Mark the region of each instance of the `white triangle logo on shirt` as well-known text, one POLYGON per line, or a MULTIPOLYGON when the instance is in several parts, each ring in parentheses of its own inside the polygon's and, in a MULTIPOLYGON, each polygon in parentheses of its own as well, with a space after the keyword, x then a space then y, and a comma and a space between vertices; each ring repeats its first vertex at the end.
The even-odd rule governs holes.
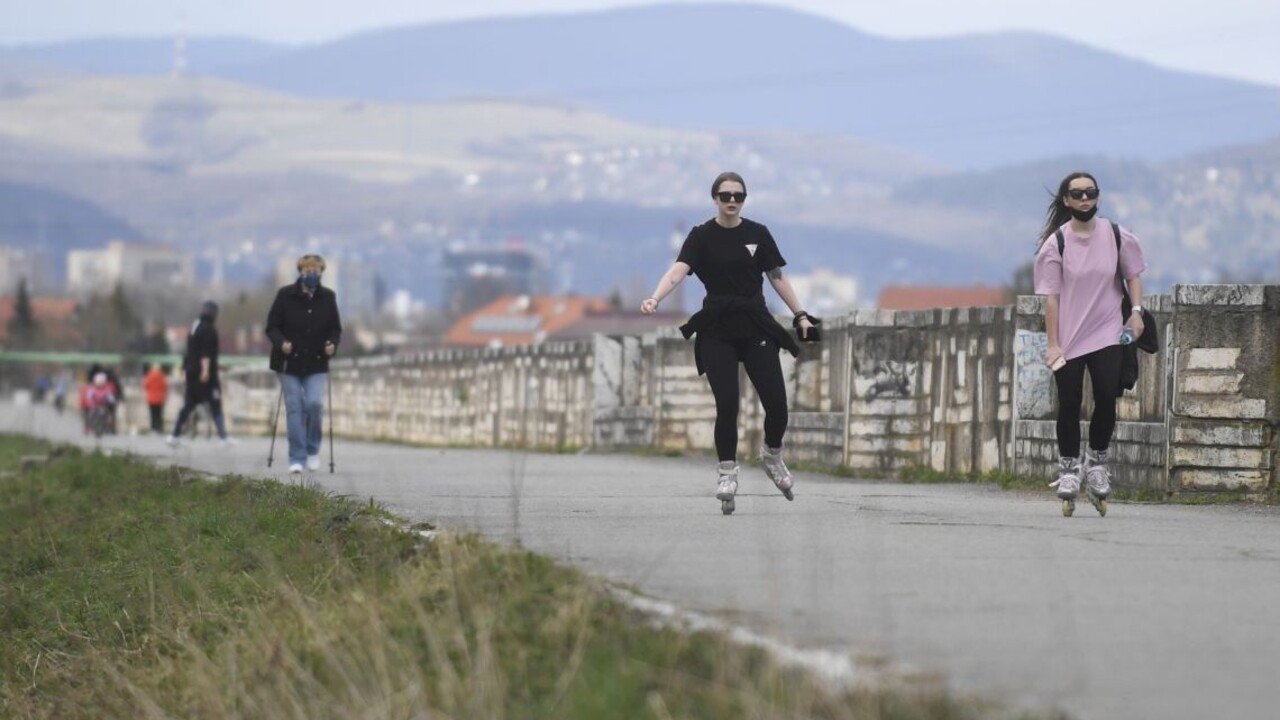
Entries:
POLYGON ((745 247, 753 258, 758 246, 757 244, 747 244, 745 247))

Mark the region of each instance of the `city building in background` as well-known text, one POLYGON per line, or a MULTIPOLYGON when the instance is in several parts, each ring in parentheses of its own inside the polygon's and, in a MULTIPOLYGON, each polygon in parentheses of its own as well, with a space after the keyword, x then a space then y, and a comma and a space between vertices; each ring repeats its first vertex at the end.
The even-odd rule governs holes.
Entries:
POLYGON ((515 295, 539 296, 548 293, 549 264, 545 253, 520 242, 513 242, 499 246, 458 243, 445 250, 443 261, 445 272, 443 295, 443 308, 453 316, 463 315, 504 296, 515 295))
MULTIPOLYGON (((378 314, 385 299, 381 280, 375 268, 369 263, 341 254, 330 255, 323 252, 317 252, 324 258, 326 267, 323 276, 323 284, 337 294, 340 312, 344 320, 355 320, 369 318, 378 314)), ((297 261, 302 252, 280 257, 276 265, 276 283, 281 286, 294 282, 298 279, 297 261)))
POLYGON ((74 296, 81 297, 94 293, 105 294, 117 285, 132 289, 152 291, 189 288, 195 284, 195 261, 192 256, 165 244, 146 244, 112 240, 105 248, 94 250, 72 250, 67 253, 67 292, 74 296))
POLYGON ((28 291, 32 293, 44 291, 40 270, 40 258, 37 252, 29 249, 6 246, 0 246, 0 296, 11 296, 15 294, 21 281, 26 278, 28 291))
POLYGON ((825 268, 818 268, 808 275, 787 274, 789 279, 800 301, 808 312, 819 317, 826 317, 842 315, 858 308, 858 282, 854 277, 840 274, 825 268))

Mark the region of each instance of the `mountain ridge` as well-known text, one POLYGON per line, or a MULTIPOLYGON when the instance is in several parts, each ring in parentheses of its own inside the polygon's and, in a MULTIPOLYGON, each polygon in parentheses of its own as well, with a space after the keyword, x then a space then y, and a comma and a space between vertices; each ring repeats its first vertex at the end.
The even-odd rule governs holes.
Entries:
POLYGON ((234 81, 310 97, 351 98, 380 101, 424 101, 483 96, 576 102, 623 120, 691 129, 776 130, 847 135, 875 144, 918 153, 944 165, 978 169, 1090 151, 1159 162, 1220 145, 1257 142, 1280 133, 1280 88, 1166 69, 1123 56, 1123 48, 1099 48, 1047 34, 1024 31, 906 40, 879 37, 825 17, 764 5, 649 5, 589 12, 462 20, 365 31, 327 42, 282 48, 225 63, 203 71, 234 81), (1075 113, 1085 95, 1090 123, 1083 133, 1075 113))

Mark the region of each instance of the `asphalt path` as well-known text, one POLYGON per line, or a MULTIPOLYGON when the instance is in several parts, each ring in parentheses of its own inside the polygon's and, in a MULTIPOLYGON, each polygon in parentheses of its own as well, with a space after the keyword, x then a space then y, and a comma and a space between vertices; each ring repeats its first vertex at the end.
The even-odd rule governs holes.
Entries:
MULTIPOLYGON (((758 468, 744 467, 735 515, 721 515, 712 460, 603 454, 557 455, 504 451, 423 449, 339 440, 334 474, 328 472, 328 444, 322 470, 304 478, 336 493, 375 499, 408 519, 515 543, 685 609, 719 617, 796 648, 831 651, 859 659, 943 676, 953 689, 1029 708, 1059 708, 1075 718, 1272 718, 1280 710, 1280 512, 1270 507, 1114 503, 1104 519, 1083 501, 1074 518, 1063 518, 1050 489, 1035 495, 966 484, 911 485, 799 475, 793 502, 786 502, 758 468)), ((235 473, 289 480, 281 442, 273 468, 267 468, 268 440, 250 437, 229 448, 203 439, 170 450, 158 436, 105 438, 103 446, 215 473, 235 473)), ((50 409, 0 405, 0 429, 92 445, 70 414, 58 418, 50 409)))

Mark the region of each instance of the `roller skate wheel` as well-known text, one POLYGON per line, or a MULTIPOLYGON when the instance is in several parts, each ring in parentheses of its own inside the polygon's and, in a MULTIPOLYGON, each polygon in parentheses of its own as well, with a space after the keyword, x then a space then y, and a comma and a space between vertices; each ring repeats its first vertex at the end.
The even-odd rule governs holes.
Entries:
POLYGON ((1106 499, 1095 500, 1094 505, 1098 512, 1100 516, 1105 517, 1107 513, 1108 507, 1108 503, 1106 499))
POLYGON ((784 497, 789 501, 793 501, 794 497, 792 489, 788 488, 789 489, 782 490, 784 497))
POLYGON ((729 515, 733 513, 735 509, 735 502, 733 499, 721 500, 721 507, 723 515, 729 515))
POLYGON ((1073 515, 1075 508, 1075 500, 1067 499, 1062 501, 1062 513, 1064 517, 1070 517, 1073 515))

